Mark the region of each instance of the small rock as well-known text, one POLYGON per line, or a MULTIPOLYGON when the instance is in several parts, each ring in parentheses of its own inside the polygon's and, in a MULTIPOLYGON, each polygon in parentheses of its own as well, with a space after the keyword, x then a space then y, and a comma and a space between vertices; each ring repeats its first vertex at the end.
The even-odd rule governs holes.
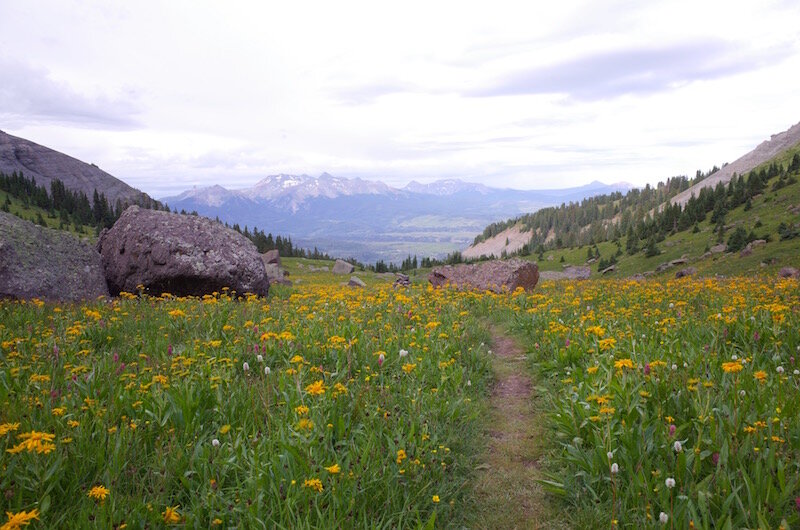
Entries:
POLYGON ((603 275, 605 275, 609 273, 614 271, 616 269, 615 265, 612 265, 604 269, 600 272, 603 275))
POLYGON ((676 272, 675 277, 677 279, 690 276, 696 274, 697 270, 695 267, 690 267, 682 269, 676 272))
POLYGON ((794 267, 782 267, 779 272, 779 277, 784 278, 800 278, 800 270, 794 267))
POLYGON ((352 276, 347 284, 347 285, 351 287, 366 287, 366 284, 361 279, 356 276, 352 276))
POLYGON ((727 245, 724 243, 720 243, 720 244, 712 246, 709 251, 713 254, 724 253, 727 249, 727 245))
POLYGON ((274 264, 280 266, 281 264, 281 260, 279 252, 277 249, 271 249, 260 255, 265 264, 274 264))

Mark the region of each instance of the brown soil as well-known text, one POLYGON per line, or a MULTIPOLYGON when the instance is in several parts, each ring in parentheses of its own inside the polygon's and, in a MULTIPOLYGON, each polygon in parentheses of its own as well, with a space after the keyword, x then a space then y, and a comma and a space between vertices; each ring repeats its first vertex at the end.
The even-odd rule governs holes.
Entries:
POLYGON ((487 451, 482 459, 475 487, 481 513, 478 528, 518 529, 554 528, 551 508, 537 479, 540 478, 539 463, 543 449, 543 413, 537 405, 539 400, 533 387, 524 353, 515 341, 498 328, 492 328, 493 366, 495 381, 490 400, 489 439, 487 451))

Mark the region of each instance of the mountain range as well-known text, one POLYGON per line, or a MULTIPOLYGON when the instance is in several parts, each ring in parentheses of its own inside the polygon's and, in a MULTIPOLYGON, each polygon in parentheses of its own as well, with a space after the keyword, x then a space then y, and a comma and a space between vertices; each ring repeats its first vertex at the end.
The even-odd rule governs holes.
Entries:
POLYGON ((583 186, 565 189, 533 190, 501 189, 455 179, 447 179, 425 184, 413 181, 401 189, 380 182, 356 178, 337 177, 324 173, 318 177, 280 174, 266 177, 249 188, 230 190, 219 185, 190 189, 176 196, 161 198, 173 209, 191 211, 232 224, 290 235, 296 245, 318 248, 332 255, 352 257, 365 262, 381 260, 398 263, 409 254, 440 257, 450 252, 465 248, 486 224, 497 219, 600 194, 627 191, 631 186, 624 183, 607 185, 596 181, 583 186))

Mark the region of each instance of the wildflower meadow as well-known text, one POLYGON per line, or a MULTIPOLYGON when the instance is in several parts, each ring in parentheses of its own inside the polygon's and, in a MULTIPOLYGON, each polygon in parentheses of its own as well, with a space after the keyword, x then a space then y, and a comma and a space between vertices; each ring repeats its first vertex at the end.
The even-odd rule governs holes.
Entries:
POLYGON ((225 291, 197 299, 139 292, 82 305, 0 301, 0 500, 6 528, 139 528, 164 526, 270 528, 405 528, 462 527, 474 506, 470 484, 484 440, 484 413, 492 382, 488 321, 506 325, 528 352, 532 375, 547 396, 547 428, 552 434, 542 484, 578 528, 796 528, 800 526, 800 391, 798 316, 800 293, 797 280, 687 280, 664 282, 543 282, 531 293, 474 293, 416 285, 407 289, 373 282, 364 290, 311 281, 291 288, 276 288, 268 298, 240 297, 225 291))

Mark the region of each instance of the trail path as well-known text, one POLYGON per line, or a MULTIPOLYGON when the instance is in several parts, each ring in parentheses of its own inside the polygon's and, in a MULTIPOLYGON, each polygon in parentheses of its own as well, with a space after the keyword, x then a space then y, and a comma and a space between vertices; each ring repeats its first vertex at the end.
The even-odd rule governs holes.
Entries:
POLYGON ((540 478, 539 461, 543 449, 544 423, 543 412, 532 385, 524 351, 498 327, 492 327, 493 367, 495 383, 490 400, 489 434, 490 438, 487 452, 482 459, 476 484, 476 491, 480 516, 479 528, 520 529, 553 528, 551 508, 543 490, 535 479, 540 478))

